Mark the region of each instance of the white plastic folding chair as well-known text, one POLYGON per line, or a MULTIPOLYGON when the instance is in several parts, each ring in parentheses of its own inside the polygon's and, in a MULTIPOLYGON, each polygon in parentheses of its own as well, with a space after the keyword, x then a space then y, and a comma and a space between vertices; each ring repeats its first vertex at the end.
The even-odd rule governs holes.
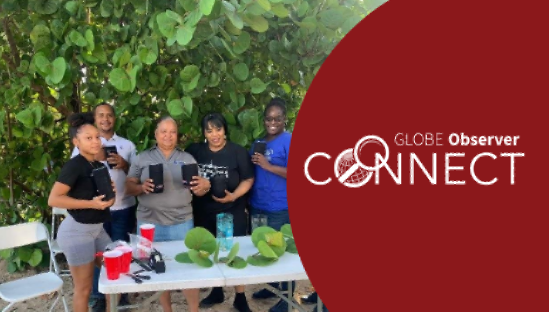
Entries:
MULTIPOLYGON (((50 313, 61 298, 66 312, 68 308, 63 292, 63 281, 56 272, 50 271, 46 273, 43 273, 20 279, 3 283, 0 284, 0 298, 9 303, 2 311, 5 312, 11 308, 14 304, 44 295, 55 292, 59 293, 50 309, 50 313)), ((53 253, 51 253, 51 243, 47 228, 42 223, 36 222, 28 223, 10 226, 0 227, 0 238, 4 238, 0 243, 0 250, 14 248, 24 246, 38 242, 47 241, 50 251, 50 257, 53 258, 53 253)), ((53 265, 57 271, 57 263, 54 258, 53 265)))
MULTIPOLYGON (((57 240, 55 240, 56 222, 56 217, 61 216, 66 217, 68 214, 67 210, 55 207, 52 207, 52 214, 51 235, 50 235, 52 246, 52 256, 53 256, 50 260, 50 271, 52 271, 53 265, 53 261, 58 254, 62 254, 63 252, 59 246, 57 240)), ((69 270, 63 270, 59 269, 56 273, 61 276, 69 276, 71 275, 69 270)))

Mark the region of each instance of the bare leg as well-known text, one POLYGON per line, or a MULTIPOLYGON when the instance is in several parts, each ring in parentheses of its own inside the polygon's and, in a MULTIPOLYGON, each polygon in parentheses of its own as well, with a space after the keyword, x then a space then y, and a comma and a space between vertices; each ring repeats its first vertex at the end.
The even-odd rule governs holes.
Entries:
POLYGON ((73 289, 73 310, 76 312, 88 312, 88 302, 90 294, 92 289, 93 279, 94 262, 89 262, 91 263, 79 266, 69 266, 73 281, 74 286, 73 289))
POLYGON ((170 291, 167 291, 163 293, 162 294, 160 297, 160 303, 164 312, 172 312, 172 308, 171 301, 170 291))
POLYGON ((198 312, 199 310, 199 296, 200 290, 198 289, 185 289, 184 288, 183 293, 186 298, 188 306, 188 311, 191 312, 198 312))
POLYGON ((235 292, 237 293, 241 293, 245 292, 245 286, 243 285, 238 285, 240 286, 235 286, 235 292))
MULTIPOLYGON (((102 258, 100 257, 96 257, 95 261, 94 259, 95 266, 97 266, 100 270, 102 266, 102 258)), ((106 311, 109 312, 110 310, 110 303, 111 297, 107 296, 105 296, 106 304, 106 311)))

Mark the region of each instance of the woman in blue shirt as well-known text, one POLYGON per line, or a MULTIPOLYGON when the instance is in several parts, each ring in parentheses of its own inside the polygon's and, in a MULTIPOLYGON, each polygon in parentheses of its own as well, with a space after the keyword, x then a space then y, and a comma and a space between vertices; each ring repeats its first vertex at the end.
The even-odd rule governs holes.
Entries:
MULTIPOLYGON (((264 124, 267 134, 265 138, 259 141, 266 142, 266 148, 265 155, 255 153, 252 157, 252 161, 255 165, 255 180, 250 197, 251 211, 252 216, 259 214, 267 215, 267 224, 278 231, 285 224, 290 223, 287 199, 286 178, 291 134, 285 131, 286 121, 286 106, 284 100, 277 98, 273 98, 267 106, 264 113, 264 124)), ((255 293, 253 297, 257 299, 263 299, 275 297, 277 296, 266 288, 255 293)), ((282 300, 270 309, 271 312, 279 312, 288 311, 287 303, 282 300)), ((282 283, 282 290, 287 290, 287 283, 282 283)), ((279 287, 276 283, 275 287, 279 287)))
POLYGON ((267 134, 265 138, 257 141, 262 141, 266 142, 266 148, 265 155, 255 153, 252 157, 252 161, 255 165, 255 182, 253 186, 250 199, 252 215, 261 214, 267 215, 268 224, 275 229, 280 230, 281 226, 287 223, 290 223, 288 210, 286 184, 286 178, 291 134, 285 131, 286 117, 286 109, 284 100, 275 97, 267 106, 264 115, 264 124, 267 134))

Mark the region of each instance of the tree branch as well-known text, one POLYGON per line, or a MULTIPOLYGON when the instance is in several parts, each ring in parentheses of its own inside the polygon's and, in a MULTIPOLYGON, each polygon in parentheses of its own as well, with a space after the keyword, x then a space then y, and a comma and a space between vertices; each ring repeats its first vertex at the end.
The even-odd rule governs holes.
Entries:
POLYGON ((46 93, 43 86, 33 84, 31 87, 33 91, 34 91, 40 95, 40 100, 47 105, 57 109, 60 113, 66 117, 66 116, 70 115, 70 110, 66 107, 63 105, 56 107, 55 105, 57 101, 54 97, 50 95, 46 95, 46 93))
MULTIPOLYGON (((13 167, 10 167, 9 174, 9 180, 10 180, 9 184, 10 196, 9 200, 10 206, 13 206, 14 200, 13 179, 13 167)), ((9 106, 6 106, 6 112, 8 128, 8 140, 7 138, 8 144, 9 144, 12 138, 12 128, 10 114, 9 106)))
MULTIPOLYGON (((9 27, 9 22, 8 17, 6 17, 2 20, 2 24, 8 41, 15 66, 15 67, 19 67, 20 63, 20 60, 19 51, 10 28, 9 27)), ((2 12, 2 10, 0 7, 0 12, 2 12)))
POLYGON ((36 196, 41 197, 41 195, 36 193, 31 189, 22 183, 18 181, 14 180, 13 179, 13 184, 20 186, 23 191, 27 193, 32 194, 36 196))
POLYGON ((2 57, 5 61, 8 66, 12 71, 16 71, 16 67, 14 63, 13 64, 13 60, 9 58, 7 54, 2 54, 2 57))

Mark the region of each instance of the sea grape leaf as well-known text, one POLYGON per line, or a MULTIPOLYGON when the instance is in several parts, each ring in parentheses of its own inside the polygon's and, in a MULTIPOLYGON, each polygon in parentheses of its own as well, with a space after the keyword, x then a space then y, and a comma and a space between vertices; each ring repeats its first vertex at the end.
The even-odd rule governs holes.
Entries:
POLYGON ((273 259, 262 257, 264 256, 258 255, 260 256, 249 256, 246 261, 247 261, 247 263, 253 266, 267 266, 272 264, 277 261, 277 259, 273 259))
POLYGON ((294 239, 289 239, 285 242, 287 243, 286 252, 292 253, 294 254, 298 254, 298 251, 296 246, 295 241, 294 239))
POLYGON ((238 253, 239 249, 239 244, 238 242, 234 244, 229 253, 227 257, 227 263, 230 263, 234 260, 238 253))
POLYGON ((271 258, 276 259, 278 258, 278 256, 273 250, 266 242, 262 240, 263 241, 259 241, 257 247, 261 255, 267 258, 271 258))
POLYGON ((190 259, 188 252, 183 252, 185 253, 180 253, 175 256, 175 260, 180 263, 185 263, 189 264, 194 262, 190 259))
POLYGON ((285 224, 281 227, 281 231, 284 236, 288 238, 294 238, 292 230, 290 224, 285 224))
POLYGON ((271 233, 265 234, 265 239, 267 243, 271 246, 278 247, 282 247, 283 245, 284 240, 283 235, 281 232, 277 232, 275 233, 271 233))
POLYGON ((217 243, 215 252, 214 253, 214 257, 213 259, 214 263, 219 263, 219 255, 220 245, 221 244, 217 243))
POLYGON ((267 226, 263 226, 256 228, 253 232, 251 238, 254 245, 255 246, 257 247, 258 242, 261 240, 265 240, 265 234, 268 233, 274 233, 277 231, 272 228, 267 226))
POLYGON ((211 254, 215 252, 216 246, 216 242, 215 238, 209 231, 202 227, 195 227, 186 234, 185 241, 185 245, 190 249, 198 250, 202 250, 207 252, 211 254))
POLYGON ((283 240, 283 245, 281 247, 271 246, 270 247, 275 253, 278 257, 280 257, 285 253, 287 245, 285 240, 284 242, 283 240))
POLYGON ((191 248, 188 252, 189 258, 196 264, 203 267, 207 267, 208 268, 213 266, 213 262, 208 258, 204 258, 200 256, 200 252, 196 250, 192 249, 191 248))
POLYGON ((227 264, 229 267, 237 269, 242 269, 246 267, 247 265, 247 263, 243 258, 236 256, 233 261, 227 264))

